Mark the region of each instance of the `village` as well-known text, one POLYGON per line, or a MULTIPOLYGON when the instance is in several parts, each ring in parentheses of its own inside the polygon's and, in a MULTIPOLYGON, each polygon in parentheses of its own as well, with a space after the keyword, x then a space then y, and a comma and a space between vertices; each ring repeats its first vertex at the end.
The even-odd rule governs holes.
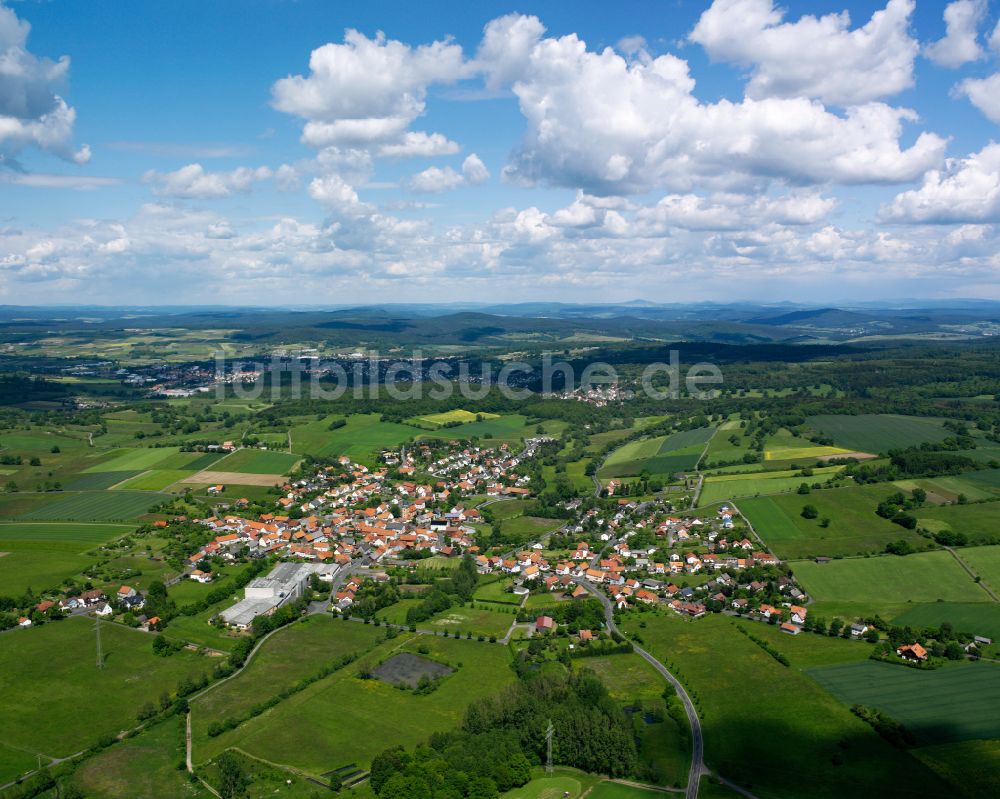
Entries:
MULTIPOLYGON (((255 620, 305 597, 325 596, 323 610, 350 615, 359 595, 389 580, 388 571, 412 569, 431 558, 439 562, 469 556, 480 575, 495 575, 519 605, 523 622, 528 596, 551 595, 553 603, 583 599, 601 591, 616 614, 663 608, 691 620, 717 612, 777 625, 789 635, 828 629, 825 621, 809 617, 810 599, 788 570, 729 505, 723 504, 707 515, 679 515, 667 499, 641 501, 616 497, 564 503, 565 519, 560 529, 511 549, 479 546, 495 502, 527 501, 533 494, 525 465, 552 439, 542 436, 524 440, 523 448, 478 446, 470 442, 420 442, 380 453, 378 468, 370 468, 343 456, 288 481, 273 501, 275 510, 253 513, 248 499, 222 499, 215 513, 204 518, 158 521, 153 525, 160 530, 191 521, 209 534, 203 544, 187 554, 179 578, 210 585, 216 577, 212 564, 260 563, 271 567, 243 586, 244 596, 209 621, 238 632, 250 630, 255 620)), ((156 615, 143 615, 145 595, 126 584, 112 596, 96 588, 61 598, 44 598, 30 615, 19 617, 17 626, 26 627, 56 615, 89 613, 101 618, 121 619, 146 631, 161 631, 168 623, 156 615)), ((878 642, 881 632, 860 619, 837 621, 835 635, 878 642)), ((895 652, 900 659, 926 661, 926 652, 916 640, 900 643, 895 652)), ((556 632, 558 623, 543 613, 525 630, 529 635, 556 632)), ((210 492, 222 498, 227 487, 219 484, 210 492)))

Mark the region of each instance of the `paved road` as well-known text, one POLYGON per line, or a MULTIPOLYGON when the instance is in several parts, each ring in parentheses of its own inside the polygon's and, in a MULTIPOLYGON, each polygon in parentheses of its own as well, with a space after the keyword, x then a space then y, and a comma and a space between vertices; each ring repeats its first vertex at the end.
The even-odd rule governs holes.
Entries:
MULTIPOLYGON (((663 664, 647 651, 633 643, 634 651, 652 665, 675 689, 685 708, 692 734, 692 758, 685 795, 687 799, 697 799, 701 777, 710 773, 704 763, 704 754, 703 735, 699 716, 683 685, 663 664)), ((579 580, 580 584, 600 600, 604 609, 607 626, 610 632, 621 634, 614 621, 612 602, 605 592, 586 580, 579 580)))
POLYGON ((775 554, 759 535, 750 521, 733 500, 726 503, 738 514, 754 538, 763 550, 777 558, 775 554))

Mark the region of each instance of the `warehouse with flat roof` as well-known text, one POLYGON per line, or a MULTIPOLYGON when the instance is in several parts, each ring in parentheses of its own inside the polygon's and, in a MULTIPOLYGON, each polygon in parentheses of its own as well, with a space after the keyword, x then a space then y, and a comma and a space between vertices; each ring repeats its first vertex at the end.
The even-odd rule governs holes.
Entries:
POLYGON ((247 629, 256 617, 269 614, 282 605, 295 600, 301 596, 312 574, 317 574, 326 581, 331 581, 339 567, 335 564, 320 564, 287 562, 278 564, 268 575, 254 579, 245 588, 245 597, 234 605, 220 614, 224 622, 229 626, 239 629, 247 629))

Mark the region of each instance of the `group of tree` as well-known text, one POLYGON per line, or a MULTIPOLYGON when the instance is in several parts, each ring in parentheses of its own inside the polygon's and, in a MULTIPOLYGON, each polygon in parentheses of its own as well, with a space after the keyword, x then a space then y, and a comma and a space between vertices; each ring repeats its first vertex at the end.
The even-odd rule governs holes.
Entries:
POLYGON ((432 735, 428 743, 409 752, 397 746, 380 753, 372 762, 370 782, 379 799, 496 799, 500 794, 530 781, 532 766, 546 762, 546 733, 550 720, 553 726, 552 753, 554 763, 615 776, 634 776, 639 761, 631 723, 602 683, 591 671, 579 671, 558 676, 533 674, 494 697, 480 700, 468 706, 461 729, 432 735))

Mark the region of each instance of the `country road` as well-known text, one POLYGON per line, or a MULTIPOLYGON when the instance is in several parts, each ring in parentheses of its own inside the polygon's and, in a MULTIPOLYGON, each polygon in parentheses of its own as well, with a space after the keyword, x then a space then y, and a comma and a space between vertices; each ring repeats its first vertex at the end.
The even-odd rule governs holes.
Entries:
MULTIPOLYGON (((692 758, 685 795, 687 799, 697 799, 701 776, 710 774, 704 763, 704 755, 703 734, 698 713, 681 682, 654 656, 633 642, 634 651, 652 665, 675 689, 685 708, 692 734, 692 758)), ((621 634, 614 620, 614 610, 610 598, 595 585, 586 580, 579 580, 580 584, 601 601, 605 614, 606 623, 610 632, 621 634)))

